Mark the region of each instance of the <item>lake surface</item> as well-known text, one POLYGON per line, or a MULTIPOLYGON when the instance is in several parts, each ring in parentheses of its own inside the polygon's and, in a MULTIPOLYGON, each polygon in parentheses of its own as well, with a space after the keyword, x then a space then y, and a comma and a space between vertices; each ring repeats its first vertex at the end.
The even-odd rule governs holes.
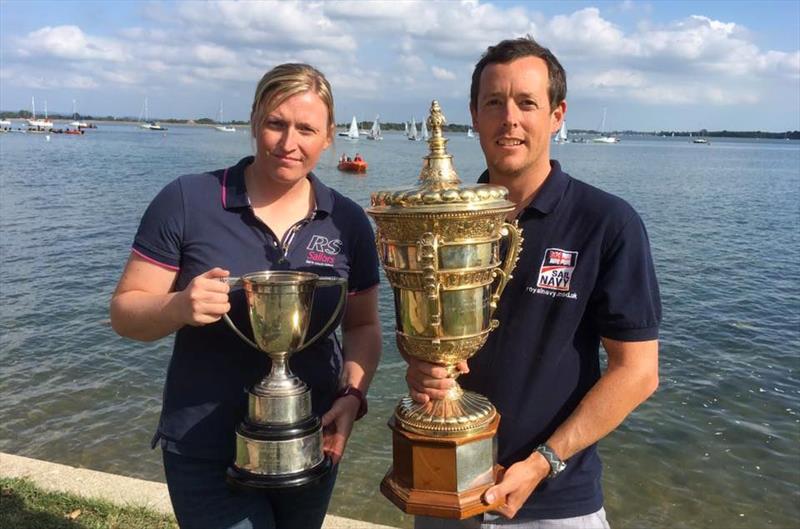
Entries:
MULTIPOLYGON (((714 140, 711 145, 693 145, 682 139, 631 137, 616 145, 568 144, 553 147, 553 155, 571 175, 625 198, 642 214, 650 236, 665 309, 661 338, 661 384, 657 393, 601 444, 607 509, 613 528, 795 528, 800 518, 800 360, 800 146, 799 142, 714 140)), ((247 133, 226 134, 199 127, 173 127, 164 134, 104 123, 82 136, 0 134, 0 451, 163 482, 159 452, 147 447, 158 418, 163 381, 173 339, 144 344, 116 337, 107 322, 109 299, 124 264, 142 212, 158 191, 178 175, 229 166, 253 150, 247 133)), ((404 367, 393 338, 393 303, 384 278, 380 289, 385 353, 370 392, 370 413, 354 429, 331 506, 333 514, 408 527, 412 521, 381 496, 377 488, 391 460, 391 435, 385 424, 404 390, 404 367)), ((323 181, 366 206, 372 191, 413 185, 428 146, 389 132, 383 142, 337 140, 336 150, 323 156, 316 172, 323 181), (362 153, 371 165, 367 176, 353 176, 336 171, 338 154, 362 153)), ((478 142, 453 134, 448 146, 463 181, 474 181, 484 166, 478 142)))

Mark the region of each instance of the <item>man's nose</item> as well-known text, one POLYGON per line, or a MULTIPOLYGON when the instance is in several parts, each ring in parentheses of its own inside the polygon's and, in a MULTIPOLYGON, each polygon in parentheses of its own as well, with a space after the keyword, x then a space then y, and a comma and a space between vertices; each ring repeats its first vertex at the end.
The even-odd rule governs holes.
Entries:
POLYGON ((503 123, 506 127, 511 128, 518 126, 520 114, 519 109, 515 102, 512 100, 508 100, 503 106, 503 123))

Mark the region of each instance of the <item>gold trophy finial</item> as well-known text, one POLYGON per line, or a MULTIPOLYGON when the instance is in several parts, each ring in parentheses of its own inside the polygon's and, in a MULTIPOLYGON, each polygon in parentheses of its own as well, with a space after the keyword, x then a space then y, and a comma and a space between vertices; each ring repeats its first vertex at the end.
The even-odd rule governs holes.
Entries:
POLYGON ((432 100, 429 117, 427 119, 427 125, 430 132, 429 145, 429 154, 424 159, 423 166, 419 178, 421 185, 431 190, 439 190, 457 187, 461 182, 453 164, 452 157, 446 150, 447 139, 443 137, 442 127, 447 123, 438 101, 432 100))

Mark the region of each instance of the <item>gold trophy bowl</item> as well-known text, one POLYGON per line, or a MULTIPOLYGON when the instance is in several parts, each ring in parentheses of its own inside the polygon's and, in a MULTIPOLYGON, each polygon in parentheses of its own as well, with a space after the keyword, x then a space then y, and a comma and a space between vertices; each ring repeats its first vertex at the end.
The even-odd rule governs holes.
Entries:
POLYGON ((245 336, 225 314, 223 318, 230 328, 245 342, 268 355, 272 363, 270 372, 249 391, 247 417, 236 429, 236 454, 234 463, 228 468, 227 479, 230 484, 247 489, 273 489, 303 486, 317 481, 330 471, 331 461, 322 451, 322 435, 320 419, 311 412, 311 389, 299 378, 290 372, 288 361, 290 356, 328 333, 345 306, 347 279, 323 277, 308 272, 290 271, 262 271, 224 280, 229 284, 242 287, 245 292, 254 341, 245 336), (328 321, 316 335, 306 340, 315 289, 330 286, 341 288, 338 304, 328 321))
MULTIPOLYGON (((397 345, 403 354, 444 366, 454 380, 458 375, 455 364, 476 354, 498 323, 491 315, 517 261, 521 240, 521 230, 504 219, 515 208, 503 186, 481 185, 462 186, 445 147, 447 141, 442 134, 444 118, 437 102, 433 101, 427 124, 432 133, 417 188, 373 193, 368 211, 378 226, 376 235, 382 266, 394 292, 397 345)), ((380 487, 385 495, 407 513, 456 518, 464 518, 488 510, 480 501, 481 493, 495 482, 497 469, 494 437, 500 417, 488 399, 454 384, 445 398, 420 405, 409 396, 402 397, 389 424, 393 431, 393 465, 380 487)))

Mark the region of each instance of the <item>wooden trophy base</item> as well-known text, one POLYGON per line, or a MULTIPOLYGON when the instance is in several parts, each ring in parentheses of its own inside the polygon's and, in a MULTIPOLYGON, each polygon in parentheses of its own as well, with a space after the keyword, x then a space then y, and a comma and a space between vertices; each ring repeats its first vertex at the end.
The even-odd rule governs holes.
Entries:
POLYGON ((393 465, 381 482, 380 491, 403 512, 410 514, 453 519, 464 519, 497 508, 502 502, 492 505, 485 504, 482 500, 483 493, 496 483, 501 466, 496 464, 496 453, 495 436, 500 419, 498 414, 483 432, 464 438, 433 437, 410 432, 401 428, 393 416, 388 423, 393 432, 393 465))

